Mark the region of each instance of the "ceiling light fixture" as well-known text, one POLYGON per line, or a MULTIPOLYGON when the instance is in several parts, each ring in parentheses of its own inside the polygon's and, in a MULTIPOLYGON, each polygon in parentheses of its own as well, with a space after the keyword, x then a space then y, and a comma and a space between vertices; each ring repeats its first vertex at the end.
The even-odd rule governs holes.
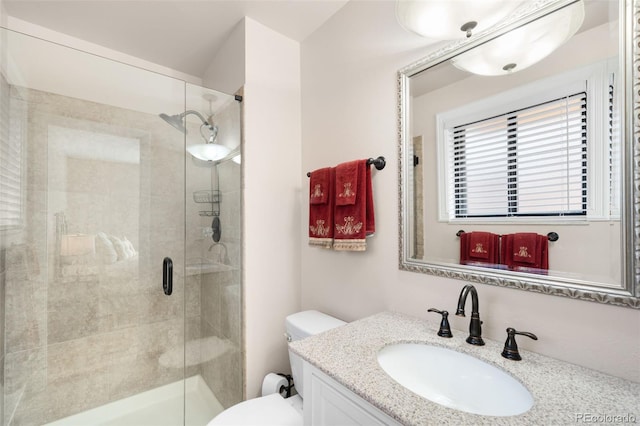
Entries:
POLYGON ((511 13, 522 2, 513 0, 396 0, 396 17, 401 26, 407 30, 428 38, 436 40, 452 40, 470 37, 495 25, 511 13))
POLYGON ((479 75, 489 76, 504 75, 520 71, 527 68, 543 59, 572 37, 579 29, 585 17, 584 2, 581 0, 499 36, 452 59, 453 65, 459 69, 479 75))

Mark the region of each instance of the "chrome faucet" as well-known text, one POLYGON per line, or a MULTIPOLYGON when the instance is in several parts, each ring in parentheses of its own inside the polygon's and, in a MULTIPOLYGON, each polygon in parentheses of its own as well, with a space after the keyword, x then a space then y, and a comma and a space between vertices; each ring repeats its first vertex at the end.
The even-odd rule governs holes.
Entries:
POLYGON ((471 292, 472 302, 472 310, 469 328, 469 335, 466 341, 467 343, 480 346, 485 344, 481 336, 481 326, 482 322, 479 316, 479 307, 477 291, 474 286, 469 284, 464 286, 459 296, 456 314, 458 316, 466 317, 464 309, 468 294, 471 292))

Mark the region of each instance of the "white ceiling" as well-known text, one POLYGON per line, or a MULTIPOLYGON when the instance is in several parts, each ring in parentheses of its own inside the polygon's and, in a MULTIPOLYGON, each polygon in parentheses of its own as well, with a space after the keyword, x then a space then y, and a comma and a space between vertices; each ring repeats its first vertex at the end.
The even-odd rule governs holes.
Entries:
POLYGON ((302 41, 346 4, 348 0, 144 0, 114 0, 110 1, 98 0, 67 1, 49 0, 4 0, 3 4, 8 15, 87 41, 198 77, 202 76, 219 48, 234 27, 243 17, 247 16, 296 41, 302 41))

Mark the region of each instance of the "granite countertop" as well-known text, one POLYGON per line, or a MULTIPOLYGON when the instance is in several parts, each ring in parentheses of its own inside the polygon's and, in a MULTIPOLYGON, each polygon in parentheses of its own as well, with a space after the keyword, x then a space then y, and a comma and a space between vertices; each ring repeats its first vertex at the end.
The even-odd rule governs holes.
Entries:
POLYGON ((500 356, 504 343, 485 339, 485 346, 474 346, 465 342, 468 333, 453 330, 454 338, 440 338, 427 321, 395 313, 383 312, 290 344, 290 349, 307 361, 391 417, 406 425, 449 424, 559 424, 594 423, 597 416, 610 416, 607 421, 601 418, 597 423, 624 423, 624 419, 615 420, 612 416, 627 416, 626 424, 640 422, 640 384, 520 349, 523 361, 511 361, 500 356), (389 377, 377 363, 377 353, 382 347, 395 343, 426 343, 456 350, 476 357, 506 371, 522 382, 533 395, 535 405, 527 412, 517 416, 504 417, 482 416, 451 409, 432 402, 408 390, 389 377))

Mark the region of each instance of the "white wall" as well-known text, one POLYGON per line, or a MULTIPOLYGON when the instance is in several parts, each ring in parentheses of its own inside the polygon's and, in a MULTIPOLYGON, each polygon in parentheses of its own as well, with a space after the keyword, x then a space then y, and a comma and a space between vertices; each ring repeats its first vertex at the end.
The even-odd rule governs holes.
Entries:
POLYGON ((245 81, 245 20, 243 19, 235 26, 221 47, 215 54, 203 77, 203 83, 204 85, 229 94, 235 94, 243 85, 245 81))
POLYGON ((201 79, 79 39, 27 22, 8 16, 7 21, 8 28, 14 31, 2 31, 5 39, 7 60, 1 64, 10 84, 16 85, 103 104, 155 114, 163 112, 173 114, 184 109, 184 101, 185 81, 200 85, 201 79), (114 84, 133 88, 130 90, 113 91, 114 84), (96 74, 106 76, 101 80, 95 79, 96 74), (49 66, 41 67, 41 62, 46 62, 49 66), (124 67, 122 63, 133 66, 124 67), (41 39, 52 43, 43 43, 41 39), (103 58, 111 59, 106 62, 103 58))
POLYGON ((300 44, 249 18, 245 18, 234 30, 209 67, 204 78, 205 85, 233 92, 244 84, 243 101, 244 112, 242 165, 243 169, 243 224, 244 313, 246 398, 259 396, 263 377, 270 372, 289 372, 287 344, 284 338, 284 318, 300 309, 300 255, 299 251, 301 203, 300 177, 302 173, 301 163, 300 68, 300 44), (244 52, 243 58, 238 58, 238 51, 244 52))
POLYGON ((7 16, 5 27, 11 30, 16 31, 56 43, 120 62, 165 75, 176 78, 195 84, 201 84, 201 78, 178 71, 111 49, 37 25, 11 16, 7 16))
POLYGON ((283 336, 285 316, 300 309, 300 242, 301 198, 300 177, 302 173, 301 163, 300 68, 300 44, 246 17, 246 82, 244 88, 244 149, 242 158, 244 170, 244 241, 245 247, 243 263, 245 271, 244 297, 247 398, 258 396, 264 375, 271 371, 278 372, 289 371, 286 341, 283 336))
MULTIPOLYGON (((465 282, 402 271, 398 267, 398 175, 397 70, 429 53, 433 47, 416 48, 420 42, 419 38, 401 30, 395 21, 392 1, 366 2, 350 2, 319 30, 302 43, 302 130, 303 134, 302 165, 304 171, 356 158, 384 155, 388 160, 386 169, 372 174, 376 212, 376 232, 365 253, 343 253, 311 248, 306 244, 308 206, 303 204, 301 225, 302 279, 302 309, 315 308, 349 321, 384 310, 392 310, 427 319, 436 327, 440 319, 426 310, 432 307, 453 311, 461 288, 465 282)), ((640 382, 640 311, 600 304, 478 284, 484 337, 502 341, 506 338, 505 328, 510 326, 537 334, 539 340, 520 339, 519 345, 523 348, 640 382)), ((468 319, 450 316, 452 327, 458 330, 468 330, 468 319)), ((306 177, 302 177, 303 199, 308 197, 306 177)))

